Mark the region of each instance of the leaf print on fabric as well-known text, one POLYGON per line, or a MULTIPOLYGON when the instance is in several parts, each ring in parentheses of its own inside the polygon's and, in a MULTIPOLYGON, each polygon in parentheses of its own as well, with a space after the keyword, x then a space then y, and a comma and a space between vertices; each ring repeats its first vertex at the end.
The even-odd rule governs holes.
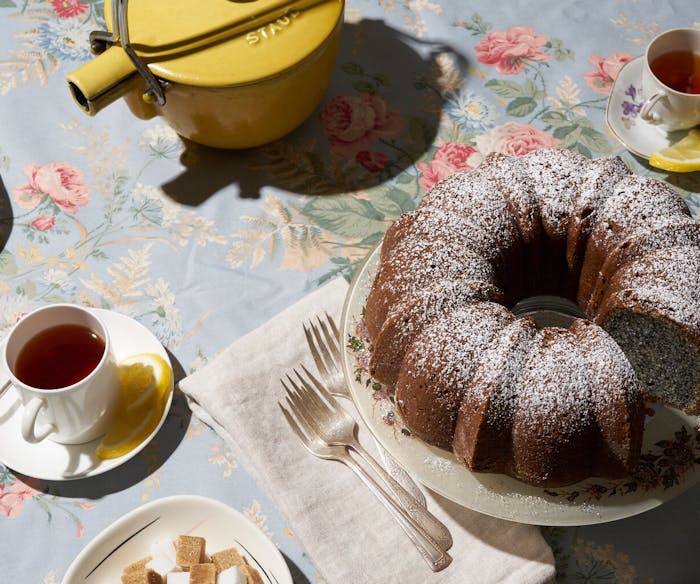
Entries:
POLYGON ((238 464, 235 458, 233 451, 225 446, 222 442, 218 444, 214 444, 210 446, 210 450, 212 453, 208 459, 209 462, 223 468, 223 472, 222 473, 223 477, 227 478, 231 476, 234 469, 238 468, 238 464))
POLYGON ((183 151, 183 144, 176 132, 169 126, 165 124, 158 124, 160 125, 150 126, 144 130, 139 143, 140 148, 155 158, 173 159, 178 157, 183 151))
POLYGON ((638 581, 635 569, 628 555, 615 548, 612 544, 601 545, 594 542, 577 538, 571 549, 571 557, 569 563, 569 573, 576 581, 587 582, 593 584, 613 582, 617 584, 633 584, 638 581))
POLYGON ((268 538, 272 539, 273 534, 267 525, 267 516, 262 513, 262 508, 258 500, 253 500, 249 508, 243 508, 243 515, 255 524, 268 538))
POLYGON ((610 19, 613 25, 631 35, 624 39, 628 42, 640 47, 644 47, 656 36, 661 32, 661 25, 656 19, 648 23, 641 20, 632 21, 628 15, 621 10, 616 16, 610 19))
POLYGON ((570 111, 574 114, 581 116, 585 116, 585 109, 581 107, 575 107, 581 102, 580 95, 580 87, 572 80, 570 76, 566 75, 559 83, 555 89, 558 99, 550 95, 547 100, 552 108, 563 115, 570 111))
POLYGON ((342 237, 356 239, 364 239, 375 234, 381 233, 385 230, 384 217, 369 201, 349 195, 338 195, 330 197, 320 197, 312 199, 304 206, 303 211, 304 215, 313 221, 318 226, 342 237))
POLYGON ((127 140, 117 144, 113 143, 108 128, 99 128, 89 124, 83 125, 72 119, 72 121, 61 127, 66 133, 79 139, 80 143, 72 147, 72 150, 82 155, 87 163, 85 174, 91 177, 91 191, 95 196, 99 195, 107 199, 124 194, 126 176, 127 172, 127 140))
POLYGON ((232 233, 233 243, 226 256, 226 260, 230 267, 236 268, 247 263, 253 268, 267 257, 269 261, 279 259, 279 269, 300 270, 304 271, 318 269, 334 254, 338 244, 337 238, 323 234, 319 226, 310 224, 299 207, 291 203, 287 205, 277 197, 267 196, 260 206, 263 216, 242 216, 241 220, 253 227, 232 233))

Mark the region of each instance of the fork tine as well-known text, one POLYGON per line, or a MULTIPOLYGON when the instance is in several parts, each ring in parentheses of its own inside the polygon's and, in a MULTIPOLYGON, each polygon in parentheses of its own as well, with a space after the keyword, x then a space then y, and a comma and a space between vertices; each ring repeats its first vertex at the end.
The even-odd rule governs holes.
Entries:
MULTIPOLYGON (((315 327, 310 322, 307 328, 305 324, 303 327, 311 353, 317 368, 327 383, 331 383, 330 379, 331 374, 319 350, 319 345, 316 340, 315 335, 315 327)), ((326 350, 326 359, 332 360, 326 350)), ((325 352, 325 348, 321 342, 320 346, 325 352)))
POLYGON ((289 425, 294 432, 299 438, 304 445, 308 447, 308 438, 304 432, 301 429, 292 415, 285 408, 280 402, 278 404, 289 425))
POLYGON ((324 313, 326 317, 327 321, 332 329, 334 337, 338 343, 340 339, 340 333, 338 328, 332 316, 326 311, 324 313))
POLYGON ((287 393, 286 399, 291 411, 293 411, 297 417, 301 417, 307 419, 312 417, 308 410, 304 397, 302 394, 302 388, 287 374, 287 379, 294 389, 293 392, 284 382, 284 380, 280 380, 287 393))
MULTIPOLYGON (((306 367, 302 362, 300 366, 311 381, 316 390, 323 398, 328 408, 334 410, 342 407, 340 405, 337 401, 319 381, 306 367)), ((298 372, 295 370, 296 375, 301 379, 302 383, 305 381, 298 372)))
MULTIPOLYGON (((324 399, 296 369, 293 369, 301 384, 301 388, 298 388, 299 399, 304 403, 308 410, 314 410, 310 412, 315 420, 322 417, 327 418, 335 414, 333 408, 324 399)), ((314 385, 318 388, 323 388, 316 378, 313 378, 314 385)))
POLYGON ((331 316, 325 311, 326 322, 323 322, 318 316, 317 319, 319 324, 325 338, 325 344, 333 354, 334 360, 334 364, 337 366, 341 358, 339 343, 340 334, 331 316), (329 331, 329 327, 333 328, 333 332, 329 331), (328 327, 326 324, 327 321, 328 327))
POLYGON ((333 347, 329 346, 325 337, 325 333, 322 333, 318 328, 324 326, 318 317, 317 318, 319 325, 309 322, 310 329, 313 334, 315 347, 323 354, 327 369, 337 369, 337 365, 334 356, 334 351, 332 351, 333 347))
POLYGON ((320 409, 327 406, 318 402, 319 397, 306 386, 301 387, 287 374, 290 383, 294 388, 295 391, 291 391, 281 379, 282 384, 287 391, 287 400, 291 409, 298 418, 300 423, 318 435, 325 438, 325 433, 319 423, 317 418, 328 415, 328 411, 323 411, 320 409))

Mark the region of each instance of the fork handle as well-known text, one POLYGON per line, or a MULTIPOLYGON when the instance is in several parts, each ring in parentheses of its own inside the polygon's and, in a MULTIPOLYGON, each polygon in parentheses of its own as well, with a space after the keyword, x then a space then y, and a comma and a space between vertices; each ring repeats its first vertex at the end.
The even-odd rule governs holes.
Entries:
POLYGON ((399 503, 407 512, 436 542, 444 551, 448 550, 452 545, 452 537, 447 527, 441 522, 423 505, 384 469, 357 440, 347 445, 361 456, 394 494, 399 503))
POLYGON ((340 460, 352 469, 370 490, 391 513, 408 536, 434 572, 438 572, 449 566, 452 560, 451 556, 445 552, 420 524, 419 524, 348 454, 344 450, 344 456, 339 455, 340 460))

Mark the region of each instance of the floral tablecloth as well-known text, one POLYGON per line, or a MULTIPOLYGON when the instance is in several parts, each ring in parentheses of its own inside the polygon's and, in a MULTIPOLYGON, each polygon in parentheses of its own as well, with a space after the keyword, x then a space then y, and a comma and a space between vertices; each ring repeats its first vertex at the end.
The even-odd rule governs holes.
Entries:
MULTIPOLYGON (((151 330, 172 355, 178 379, 201 366, 216 353, 322 283, 340 274, 348 279, 394 218, 412 208, 434 182, 455 171, 473 168, 492 150, 518 155, 546 145, 570 148, 591 157, 618 153, 639 173, 660 177, 678 187, 694 213, 698 213, 700 176, 660 174, 627 152, 606 129, 604 112, 611 86, 622 65, 640 53, 655 34, 669 28, 700 25, 696 3, 689 1, 612 0, 608 2, 409 0, 348 0, 340 55, 323 102, 302 127, 281 141, 246 152, 215 151, 182 141, 161 120, 139 121, 118 101, 93 119, 81 114, 69 95, 64 76, 90 58, 87 35, 105 24, 100 0, 0 0, 0 328, 4 334, 27 310, 61 300, 110 309, 133 317, 151 330)), ((124 513, 151 499, 178 493, 204 494, 228 503, 254 521, 284 553, 298 582, 322 580, 285 521, 218 436, 192 416, 178 392, 164 429, 146 449, 119 470, 91 478, 64 482, 38 481, 0 465, 0 579, 4 582, 58 584, 73 559, 92 537, 124 513)), ((555 553, 560 582, 698 582, 697 551, 700 547, 700 490, 696 487, 661 507, 632 518, 598 526, 543 529, 555 553)), ((670 452, 667 465, 672 471, 699 463, 697 445, 690 440, 670 452)), ((636 86, 630 85, 619 118, 634 126, 640 109, 636 86)), ((664 480, 683 480, 672 472, 664 480)))

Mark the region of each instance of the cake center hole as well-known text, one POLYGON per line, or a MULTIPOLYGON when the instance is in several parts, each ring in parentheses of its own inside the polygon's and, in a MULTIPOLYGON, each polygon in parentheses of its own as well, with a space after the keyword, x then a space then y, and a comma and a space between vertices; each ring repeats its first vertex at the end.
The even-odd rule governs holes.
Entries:
POLYGON ((576 303, 566 298, 558 296, 553 296, 542 295, 525 298, 516 303, 511 309, 514 315, 519 318, 526 316, 530 316, 535 322, 538 328, 553 327, 557 327, 568 328, 576 319, 581 318, 587 319, 587 316, 576 303))

